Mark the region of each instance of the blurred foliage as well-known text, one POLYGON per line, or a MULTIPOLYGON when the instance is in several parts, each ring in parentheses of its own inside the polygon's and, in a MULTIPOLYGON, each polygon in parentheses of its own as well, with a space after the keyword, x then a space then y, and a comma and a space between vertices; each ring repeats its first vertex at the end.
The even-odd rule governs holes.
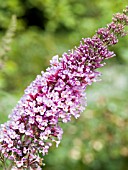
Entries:
MULTIPOLYGON (((117 12, 121 12, 128 4, 128 0, 113 0, 109 1, 105 0, 52 0, 28 0, 24 1, 20 0, 0 0, 0 38, 2 38, 8 28, 12 15, 17 15, 17 31, 11 46, 11 50, 8 54, 8 59, 0 73, 0 122, 2 123, 7 120, 7 116, 11 111, 17 102, 19 97, 23 95, 23 91, 41 70, 45 70, 49 64, 49 60, 54 55, 59 54, 59 55, 78 44, 82 37, 91 37, 99 27, 104 27, 107 23, 111 22, 112 15, 117 12)), ((88 106, 85 112, 81 114, 80 120, 72 120, 72 122, 66 125, 62 125, 64 129, 63 139, 58 149, 52 148, 49 153, 45 158, 46 166, 42 168, 45 170, 63 170, 67 169, 74 170, 128 170, 128 108, 127 104, 128 94, 128 79, 127 75, 128 71, 128 36, 120 40, 119 44, 112 48, 117 55, 115 58, 107 61, 107 66, 101 69, 103 80, 102 82, 94 84, 87 88, 88 106)))
POLYGON ((13 15, 11 21, 11 22, 7 31, 5 35, 2 39, 1 43, 0 44, 0 68, 1 70, 4 66, 5 59, 7 58, 7 54, 8 52, 11 48, 10 49, 10 44, 12 41, 12 39, 16 30, 16 17, 17 16, 13 15))

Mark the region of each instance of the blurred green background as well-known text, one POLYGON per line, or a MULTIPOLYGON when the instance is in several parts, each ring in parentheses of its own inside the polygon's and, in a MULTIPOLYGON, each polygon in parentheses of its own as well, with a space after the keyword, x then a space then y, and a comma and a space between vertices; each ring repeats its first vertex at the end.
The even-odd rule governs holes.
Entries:
MULTIPOLYGON (((49 61, 53 55, 59 54, 61 57, 61 54, 78 45, 82 37, 91 37, 99 27, 105 27, 107 23, 111 22, 112 14, 118 12, 122 12, 123 8, 128 4, 128 0, 89 0, 24 0, 0 0, 0 38, 2 38, 8 27, 13 14, 17 15, 17 30, 11 44, 11 50, 7 55, 6 61, 0 72, 0 123, 7 121, 7 116, 23 94, 24 90, 36 76, 38 74, 49 66, 49 61)), ((111 48, 116 53, 116 57, 107 61, 107 65, 99 70, 103 73, 102 82, 95 83, 87 89, 88 106, 85 111, 78 120, 74 120, 70 123, 62 125, 64 132, 62 142, 58 148, 52 147, 50 150, 48 155, 43 158, 46 164, 43 168, 45 170, 122 170, 128 170, 128 88, 128 36, 120 40, 120 41, 117 45, 111 48)))

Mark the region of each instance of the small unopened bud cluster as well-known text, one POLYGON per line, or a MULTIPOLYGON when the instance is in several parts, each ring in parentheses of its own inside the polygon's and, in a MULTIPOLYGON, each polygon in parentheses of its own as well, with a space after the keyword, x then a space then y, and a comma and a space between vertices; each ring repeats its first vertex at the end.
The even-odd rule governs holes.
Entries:
POLYGON ((86 103, 86 98, 85 91, 87 86, 97 81, 100 74, 96 69, 101 67, 104 65, 103 60, 113 57, 115 55, 114 52, 108 50, 108 46, 116 44, 118 41, 118 36, 122 36, 126 35, 124 28, 128 23, 128 18, 126 15, 128 7, 123 14, 119 14, 114 15, 113 21, 104 28, 100 28, 92 38, 83 39, 80 43, 79 47, 75 47, 75 49, 63 54, 60 59, 57 54, 50 62, 51 66, 44 72, 36 77, 36 79, 26 88, 24 96, 20 100, 17 105, 9 116, 9 121, 1 125, 0 132, 0 151, 3 156, 14 162, 14 167, 11 169, 19 169, 26 168, 38 170, 41 169, 41 160, 40 156, 42 153, 42 156, 46 155, 53 142, 58 146, 62 137, 63 131, 60 126, 61 122, 66 123, 70 121, 72 116, 78 118, 81 112, 85 109, 86 103))

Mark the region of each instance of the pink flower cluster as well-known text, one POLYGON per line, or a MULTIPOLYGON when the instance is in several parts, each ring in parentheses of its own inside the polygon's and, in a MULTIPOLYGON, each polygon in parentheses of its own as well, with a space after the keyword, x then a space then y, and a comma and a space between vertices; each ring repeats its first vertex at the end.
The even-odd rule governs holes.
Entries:
POLYGON ((88 38, 84 39, 80 43, 79 47, 75 47, 75 49, 63 54, 60 59, 57 54, 50 62, 51 66, 47 70, 37 77, 27 88, 24 95, 20 100, 17 105, 9 116, 9 121, 1 125, 0 132, 0 151, 3 156, 14 162, 14 166, 12 169, 28 168, 33 169, 40 169, 40 163, 41 159, 39 155, 42 154, 43 156, 47 154, 49 149, 53 142, 55 142, 57 147, 62 137, 63 131, 60 126, 60 123, 66 123, 70 121, 72 116, 78 118, 81 112, 85 109, 86 103, 86 98, 85 91, 87 86, 98 80, 100 73, 95 70, 101 67, 104 65, 103 60, 113 57, 114 53, 108 50, 108 46, 116 44, 118 41, 118 36, 122 36, 126 35, 124 28, 125 25, 128 25, 128 18, 125 13, 128 13, 128 9, 127 7, 123 14, 119 14, 119 13, 115 15, 112 22, 108 24, 106 28, 100 28, 92 38, 88 38))

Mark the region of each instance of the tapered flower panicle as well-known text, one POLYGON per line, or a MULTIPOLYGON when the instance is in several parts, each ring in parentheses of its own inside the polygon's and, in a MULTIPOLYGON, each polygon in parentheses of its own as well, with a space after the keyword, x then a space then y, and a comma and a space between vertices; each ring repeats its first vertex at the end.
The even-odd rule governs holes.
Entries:
POLYGON ((2 155, 7 158, 14 162, 14 169, 27 168, 36 169, 40 169, 40 160, 39 153, 42 153, 43 156, 48 153, 48 150, 54 141, 57 147, 61 139, 63 131, 60 126, 60 122, 65 123, 69 122, 72 116, 78 118, 81 112, 85 109, 86 103, 86 98, 85 91, 87 86, 98 80, 100 73, 95 70, 101 67, 104 65, 103 61, 114 56, 114 52, 108 50, 108 46, 115 45, 118 41, 118 36, 125 36, 126 34, 124 28, 128 23, 128 19, 127 15, 128 9, 127 7, 123 14, 119 14, 114 15, 113 20, 106 28, 100 28, 92 38, 83 38, 80 43, 79 47, 75 47, 75 49, 63 54, 60 59, 57 54, 50 62, 51 66, 44 72, 40 75, 38 75, 34 81, 26 88, 24 96, 20 100, 17 105, 9 116, 9 121, 1 126, 0 133, 0 150, 2 155))

